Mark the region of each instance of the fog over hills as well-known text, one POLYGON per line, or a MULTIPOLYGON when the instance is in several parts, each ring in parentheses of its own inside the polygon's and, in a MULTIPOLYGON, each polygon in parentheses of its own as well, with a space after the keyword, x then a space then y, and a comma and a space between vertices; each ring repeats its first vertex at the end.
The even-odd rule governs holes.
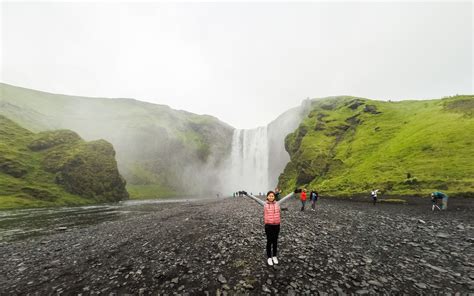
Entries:
POLYGON ((133 99, 108 99, 58 95, 1 84, 0 113, 32 131, 59 129, 71 129, 87 140, 104 139, 112 143, 117 152, 118 166, 127 183, 132 198, 149 198, 162 196, 216 194, 229 195, 238 190, 245 190, 256 193, 272 189, 279 184, 286 192, 302 186, 314 187, 336 194, 362 193, 375 186, 395 194, 416 194, 426 190, 442 189, 458 193, 472 191, 472 162, 461 160, 474 153, 468 134, 473 133, 472 112, 473 96, 461 96, 439 100, 387 102, 345 96, 303 100, 302 104, 283 113, 267 125, 253 129, 239 130, 212 116, 195 114, 133 99))

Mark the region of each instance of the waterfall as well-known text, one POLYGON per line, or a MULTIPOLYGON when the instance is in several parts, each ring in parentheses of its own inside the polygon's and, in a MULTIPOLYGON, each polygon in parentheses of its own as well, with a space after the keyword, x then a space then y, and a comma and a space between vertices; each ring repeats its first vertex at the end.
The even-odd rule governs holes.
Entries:
POLYGON ((269 186, 269 151, 267 126, 247 130, 237 129, 234 132, 232 142, 231 157, 230 184, 233 191, 244 190, 256 194, 260 192, 265 192, 271 189, 269 186))
POLYGON ((285 137, 296 129, 304 117, 306 117, 311 109, 311 100, 306 100, 298 107, 292 108, 279 116, 273 121, 266 126, 248 130, 236 129, 233 134, 230 158, 227 159, 225 169, 221 176, 222 180, 222 191, 231 193, 240 190, 245 190, 253 193, 266 192, 269 190, 273 190, 278 183, 278 179, 287 164, 290 160, 290 156, 285 149, 285 137))

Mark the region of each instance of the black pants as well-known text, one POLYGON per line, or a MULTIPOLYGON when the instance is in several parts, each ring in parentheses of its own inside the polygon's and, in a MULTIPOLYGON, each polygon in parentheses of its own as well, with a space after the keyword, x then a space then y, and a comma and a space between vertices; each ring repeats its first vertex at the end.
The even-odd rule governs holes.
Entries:
POLYGON ((277 256, 277 245, 278 237, 280 229, 280 225, 275 225, 265 224, 265 231, 267 239, 267 242, 266 247, 267 257, 269 258, 277 256))

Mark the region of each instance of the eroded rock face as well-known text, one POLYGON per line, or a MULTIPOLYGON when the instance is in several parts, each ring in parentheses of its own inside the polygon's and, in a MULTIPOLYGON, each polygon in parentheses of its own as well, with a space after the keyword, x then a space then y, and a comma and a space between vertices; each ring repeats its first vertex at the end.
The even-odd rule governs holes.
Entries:
POLYGON ((78 134, 72 131, 68 130, 58 130, 54 131, 41 132, 34 136, 34 139, 27 147, 33 151, 39 151, 65 144, 69 145, 81 141, 81 139, 78 134))
POLYGON ((43 202, 42 206, 51 205, 69 193, 77 196, 79 202, 79 197, 90 199, 98 202, 122 200, 128 198, 124 180, 119 173, 115 157, 115 151, 112 145, 106 141, 102 140, 87 142, 80 138, 77 133, 69 130, 59 130, 43 132, 35 134, 27 130, 5 117, 0 115, 0 133, 3 144, 0 148, 0 181, 6 185, 0 188, 0 196, 4 195, 20 199, 43 202), (6 179, 5 174, 13 177, 18 180, 6 179))
POLYGON ((82 144, 75 154, 68 158, 58 169, 56 177, 56 182, 64 186, 68 192, 88 198, 110 201, 116 201, 128 198, 128 194, 125 188, 126 183, 124 179, 120 176, 115 159, 115 152, 111 144, 103 140, 96 141, 82 144))
POLYGON ((20 178, 24 176, 27 172, 27 169, 25 165, 18 161, 14 159, 9 158, 3 155, 0 155, 0 172, 10 175, 16 178, 20 178))
POLYGON ((83 197, 100 201, 116 201, 128 198, 128 194, 125 188, 126 183, 124 179, 120 176, 115 158, 115 151, 112 145, 104 140, 100 140, 89 142, 83 141, 76 133, 66 130, 43 132, 38 134, 28 147, 33 150, 38 151, 44 151, 45 155, 42 164, 43 168, 47 171, 55 174, 55 182, 63 187, 70 193, 78 195, 83 197))

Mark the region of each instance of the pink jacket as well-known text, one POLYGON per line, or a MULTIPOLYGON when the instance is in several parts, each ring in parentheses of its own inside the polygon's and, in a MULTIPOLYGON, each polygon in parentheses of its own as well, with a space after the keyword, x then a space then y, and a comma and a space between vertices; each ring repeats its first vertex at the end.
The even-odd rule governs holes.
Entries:
POLYGON ((268 200, 264 206, 264 223, 266 224, 275 225, 279 225, 280 223, 280 207, 278 203, 276 202, 270 202, 268 200))

